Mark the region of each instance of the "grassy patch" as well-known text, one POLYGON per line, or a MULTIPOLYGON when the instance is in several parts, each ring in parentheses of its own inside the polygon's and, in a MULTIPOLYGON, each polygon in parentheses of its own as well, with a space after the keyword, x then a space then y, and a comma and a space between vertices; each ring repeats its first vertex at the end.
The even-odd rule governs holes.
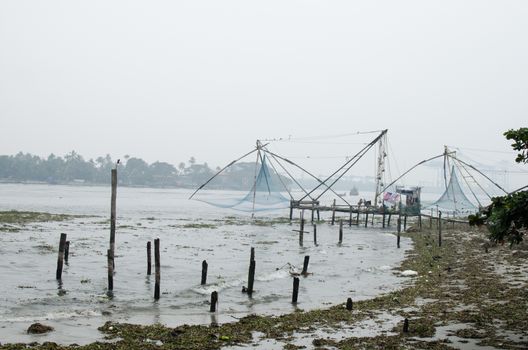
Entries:
POLYGON ((82 215, 54 214, 44 212, 40 212, 20 211, 13 210, 9 211, 0 211, 0 231, 9 232, 16 232, 26 225, 33 223, 50 222, 54 221, 59 222, 74 219, 74 218, 87 217, 82 215))

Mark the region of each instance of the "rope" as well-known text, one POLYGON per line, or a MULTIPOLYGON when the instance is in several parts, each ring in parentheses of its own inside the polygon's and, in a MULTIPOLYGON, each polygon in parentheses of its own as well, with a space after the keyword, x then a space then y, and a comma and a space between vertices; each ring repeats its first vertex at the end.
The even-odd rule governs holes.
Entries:
POLYGON ((203 184, 196 190, 195 190, 189 198, 190 199, 200 190, 205 186, 217 176, 225 170, 237 162, 248 156, 254 152, 258 150, 256 149, 255 149, 251 151, 242 156, 235 160, 231 162, 219 171, 203 184))

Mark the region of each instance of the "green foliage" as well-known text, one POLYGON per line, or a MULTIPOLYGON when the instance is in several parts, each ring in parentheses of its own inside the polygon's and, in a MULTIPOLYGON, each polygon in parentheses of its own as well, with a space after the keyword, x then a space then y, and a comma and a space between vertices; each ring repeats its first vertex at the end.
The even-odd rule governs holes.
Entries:
POLYGON ((490 232, 490 240, 497 242, 502 242, 506 240, 513 244, 521 242, 528 228, 528 191, 521 191, 505 196, 493 198, 491 204, 476 214, 469 217, 470 225, 481 225, 486 224, 490 232))
MULTIPOLYGON (((469 216, 469 224, 478 226, 486 225, 490 232, 490 238, 492 241, 499 242, 509 241, 511 244, 520 243, 528 228, 528 191, 520 191, 515 193, 511 193, 505 196, 493 198, 491 204, 487 207, 480 210, 477 214, 469 216)), ((528 128, 520 128, 516 130, 510 129, 503 134, 509 140, 515 140, 511 147, 515 150, 520 152, 515 161, 519 163, 528 163, 528 128)))
POLYGON ((516 130, 511 129, 503 133, 507 140, 514 140, 514 143, 511 145, 514 150, 521 152, 517 156, 515 161, 518 163, 528 163, 528 128, 520 128, 516 130))
MULTIPOLYGON (((58 157, 52 154, 44 158, 20 152, 14 156, 0 155, 0 182, 39 182, 55 184, 83 183, 90 184, 109 184, 111 169, 116 168, 116 161, 108 155, 87 161, 74 150, 62 157, 58 157)), ((195 188, 205 182, 216 173, 205 163, 199 165, 194 157, 190 158, 187 166, 184 162, 179 163, 178 168, 169 163, 157 161, 151 164, 142 159, 125 155, 118 166, 118 184, 129 186, 164 187, 174 187, 195 188)), ((255 172, 255 163, 246 163, 240 162, 226 169, 215 189, 243 189, 249 187, 253 180, 255 172)), ((289 184, 291 180, 282 177, 284 183, 289 184)))

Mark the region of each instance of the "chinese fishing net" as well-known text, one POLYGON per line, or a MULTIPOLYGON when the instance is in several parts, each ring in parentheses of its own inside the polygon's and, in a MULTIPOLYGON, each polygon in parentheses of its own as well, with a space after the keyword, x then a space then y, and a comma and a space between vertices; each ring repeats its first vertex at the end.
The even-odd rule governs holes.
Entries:
POLYGON ((253 162, 238 162, 228 167, 209 182, 198 192, 194 195, 193 199, 204 202, 217 207, 226 208, 247 212, 254 212, 288 208, 290 204, 290 200, 286 188, 291 181, 285 177, 277 173, 274 169, 269 167, 265 155, 261 155, 257 163, 253 162))
POLYGON ((466 197, 460 185, 455 171, 453 166, 451 171, 451 175, 449 183, 445 191, 439 199, 429 207, 432 208, 437 208, 442 211, 445 212, 457 214, 470 214, 475 212, 479 209, 466 197))

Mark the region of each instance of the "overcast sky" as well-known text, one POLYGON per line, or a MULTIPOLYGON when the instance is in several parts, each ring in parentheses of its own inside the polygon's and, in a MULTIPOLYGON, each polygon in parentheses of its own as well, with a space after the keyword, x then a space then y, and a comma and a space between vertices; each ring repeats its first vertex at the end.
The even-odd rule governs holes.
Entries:
MULTIPOLYGON (((108 153, 115 158, 129 155, 176 164, 193 156, 214 166, 223 165, 252 148, 256 139, 331 135, 389 128, 389 141, 401 168, 442 152, 444 145, 501 151, 510 150, 502 134, 506 129, 528 126, 528 1, 259 1, 36 1, 4 0, 0 2, 0 154, 14 154, 20 151, 46 156, 51 152, 61 156, 74 149, 87 159, 108 153)), ((351 146, 337 145, 327 153, 340 156, 357 151, 351 146)))

